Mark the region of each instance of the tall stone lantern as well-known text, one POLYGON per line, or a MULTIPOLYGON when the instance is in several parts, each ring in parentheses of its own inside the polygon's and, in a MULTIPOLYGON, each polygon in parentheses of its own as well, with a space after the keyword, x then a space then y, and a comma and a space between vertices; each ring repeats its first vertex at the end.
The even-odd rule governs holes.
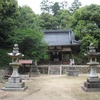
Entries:
POLYGON ((90 73, 88 79, 87 77, 87 82, 84 82, 84 86, 82 86, 82 89, 85 91, 100 91, 100 79, 97 75, 96 68, 97 70, 97 65, 99 65, 99 62, 97 62, 97 57, 100 53, 97 53, 94 46, 93 47, 93 43, 91 43, 89 47, 90 50, 87 52, 87 56, 88 56, 90 61, 87 63, 89 65, 90 69, 90 73))
POLYGON ((14 44, 13 51, 12 53, 8 53, 8 54, 12 59, 12 63, 8 64, 12 66, 13 70, 11 77, 9 78, 7 83, 4 85, 6 86, 1 89, 4 90, 12 90, 17 91, 15 90, 21 91, 26 89, 24 81, 23 83, 19 75, 18 70, 18 69, 21 64, 19 62, 19 58, 20 58, 24 55, 20 53, 19 52, 18 44, 14 44))

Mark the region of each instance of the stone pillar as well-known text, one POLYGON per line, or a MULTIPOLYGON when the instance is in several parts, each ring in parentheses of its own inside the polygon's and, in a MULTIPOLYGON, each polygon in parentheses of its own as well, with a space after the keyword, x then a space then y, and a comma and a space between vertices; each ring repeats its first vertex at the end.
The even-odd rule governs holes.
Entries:
POLYGON ((96 67, 92 67, 90 71, 89 77, 91 78, 95 78, 99 76, 97 76, 96 67))

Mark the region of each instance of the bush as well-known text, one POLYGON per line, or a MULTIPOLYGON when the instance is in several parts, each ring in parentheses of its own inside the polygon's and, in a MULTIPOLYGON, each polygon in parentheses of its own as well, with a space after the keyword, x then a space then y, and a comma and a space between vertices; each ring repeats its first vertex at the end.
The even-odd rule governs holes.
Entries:
POLYGON ((6 54, 9 52, 10 52, 10 50, 2 49, 0 49, 0 68, 3 68, 9 66, 9 64, 11 61, 10 57, 6 54))

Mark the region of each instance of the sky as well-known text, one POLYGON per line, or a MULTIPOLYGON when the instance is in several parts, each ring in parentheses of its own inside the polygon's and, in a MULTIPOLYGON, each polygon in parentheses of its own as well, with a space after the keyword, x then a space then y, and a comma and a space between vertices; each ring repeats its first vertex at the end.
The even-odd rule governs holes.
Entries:
MULTIPOLYGON (((20 6, 27 5, 31 8, 33 8, 31 9, 35 12, 33 13, 40 14, 41 13, 40 6, 40 4, 42 0, 18 0, 18 5, 20 6)), ((100 0, 78 0, 81 2, 82 6, 93 4, 97 4, 100 5, 100 0)), ((54 2, 58 2, 67 1, 68 2, 68 6, 70 6, 73 2, 75 0, 49 0, 51 3, 51 1, 54 2)))

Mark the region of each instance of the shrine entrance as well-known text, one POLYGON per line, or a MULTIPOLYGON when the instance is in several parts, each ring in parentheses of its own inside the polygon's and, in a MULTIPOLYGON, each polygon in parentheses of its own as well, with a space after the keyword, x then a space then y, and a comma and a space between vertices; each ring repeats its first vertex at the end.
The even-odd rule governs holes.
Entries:
POLYGON ((54 49, 51 50, 50 48, 48 52, 50 58, 49 60, 52 65, 53 63, 68 64, 70 63, 70 59, 72 58, 72 51, 71 51, 71 48, 68 48, 68 47, 62 47, 60 49, 57 49, 57 47, 54 47, 54 49), (55 49, 56 48, 56 49, 55 49))
POLYGON ((61 61, 62 60, 61 57, 61 52, 51 52, 50 54, 51 58, 50 56, 50 61, 61 61))

